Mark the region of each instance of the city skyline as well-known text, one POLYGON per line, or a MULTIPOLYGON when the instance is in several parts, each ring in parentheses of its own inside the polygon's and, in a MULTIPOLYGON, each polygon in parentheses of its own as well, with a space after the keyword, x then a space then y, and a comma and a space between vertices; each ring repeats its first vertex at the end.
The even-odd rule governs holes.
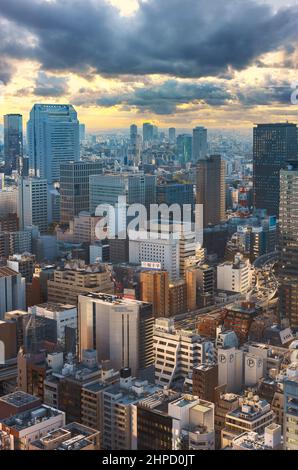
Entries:
POLYGON ((0 76, 1 86, 0 113, 22 113, 25 123, 33 103, 73 104, 80 117, 90 131, 128 128, 133 121, 139 126, 145 121, 152 121, 157 125, 165 127, 192 128, 199 124, 212 128, 250 128, 254 122, 272 122, 295 121, 296 108, 291 102, 291 84, 297 80, 297 1, 248 0, 244 3, 237 0, 209 4, 203 0, 188 0, 182 4, 176 0, 149 0, 139 3, 134 0, 78 0, 74 11, 70 1, 2 0, 0 7, 0 17, 3 39, 1 48, 0 76), (165 16, 167 20, 167 34, 165 34, 165 16), (85 35, 89 24, 87 44, 85 35), (66 19, 61 19, 62 10, 66 19))

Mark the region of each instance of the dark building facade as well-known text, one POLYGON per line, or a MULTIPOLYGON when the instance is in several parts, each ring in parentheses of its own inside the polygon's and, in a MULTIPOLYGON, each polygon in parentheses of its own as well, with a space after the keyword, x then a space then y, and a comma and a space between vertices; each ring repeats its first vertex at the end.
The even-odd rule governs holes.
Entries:
POLYGON ((192 206, 192 210, 194 207, 194 186, 191 184, 180 184, 175 182, 167 184, 161 184, 157 186, 157 204, 165 204, 169 205, 175 204, 179 204, 182 210, 184 204, 185 205, 188 204, 192 206))
POLYGON ((225 163, 220 155, 214 155, 198 161, 197 172, 197 204, 203 205, 204 215, 203 219, 204 221, 204 227, 208 227, 209 224, 215 225, 219 224, 225 220, 226 205, 225 186, 225 163))
POLYGON ((286 164, 286 162, 297 160, 297 128, 296 124, 286 123, 279 123, 277 124, 259 124, 254 128, 253 139, 253 158, 254 200, 254 204, 257 209, 266 209, 269 215, 279 215, 280 176, 280 171, 286 164))
POLYGON ((193 389, 192 391, 194 396, 197 396, 201 399, 209 401, 215 403, 215 389, 218 385, 218 366, 215 364, 204 364, 206 365, 201 365, 193 369, 193 389))
POLYGON ((9 114, 4 116, 4 146, 5 168, 7 174, 11 174, 12 171, 19 169, 20 164, 23 154, 23 131, 22 116, 18 114, 9 114))
POLYGON ((60 210, 61 212, 61 223, 67 223, 80 213, 80 212, 89 210, 89 177, 92 175, 102 174, 102 163, 98 162, 72 162, 60 164, 60 184, 61 206, 60 210))
POLYGON ((280 178, 280 235, 279 250, 280 254, 279 273, 281 283, 280 294, 280 313, 282 318, 287 318, 293 328, 298 328, 298 163, 292 166, 287 170, 282 170, 280 178))

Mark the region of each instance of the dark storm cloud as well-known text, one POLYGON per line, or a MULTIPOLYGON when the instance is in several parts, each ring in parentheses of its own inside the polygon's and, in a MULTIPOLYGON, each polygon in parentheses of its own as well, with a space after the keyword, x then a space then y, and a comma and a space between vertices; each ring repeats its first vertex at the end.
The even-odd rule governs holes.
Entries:
POLYGON ((284 81, 280 81, 268 80, 267 85, 259 87, 247 87, 243 90, 237 92, 237 98, 241 104, 247 107, 263 106, 276 105, 289 105, 291 101, 292 88, 290 83, 284 81))
POLYGON ((232 98, 229 92, 219 85, 208 83, 192 83, 182 82, 175 80, 169 80, 159 85, 148 87, 136 88, 132 93, 115 95, 106 95, 98 99, 96 102, 99 106, 108 107, 118 105, 122 105, 131 107, 135 107, 144 112, 150 111, 156 114, 170 114, 176 111, 178 105, 187 104, 193 102, 202 102, 214 106, 220 106, 224 104, 232 98))
POLYGON ((235 84, 233 85, 227 82, 217 80, 216 83, 209 82, 194 82, 170 79, 164 82, 159 85, 155 85, 139 87, 129 92, 112 93, 100 91, 96 92, 85 88, 80 89, 78 94, 72 97, 72 101, 75 105, 82 106, 91 106, 108 107, 118 106, 126 110, 137 109, 139 112, 146 113, 150 112, 159 115, 169 115, 180 111, 179 105, 188 105, 207 106, 219 108, 228 105, 244 106, 248 108, 257 106, 280 105, 289 104, 292 91, 291 84, 284 81, 272 80, 268 76, 263 84, 254 86, 235 84))
POLYGON ((13 75, 15 71, 15 67, 8 61, 4 59, 0 58, 0 83, 4 84, 5 85, 9 82, 13 75))
MULTIPOLYGON (((234 69, 239 70, 243 69, 263 54, 289 44, 297 40, 298 7, 294 6, 274 12, 268 5, 261 4, 254 0, 158 0, 140 1, 139 8, 132 17, 124 17, 105 0, 57 0, 49 3, 44 0, 0 0, 0 15, 10 21, 16 29, 20 27, 36 37, 36 43, 26 44, 21 51, 24 57, 33 57, 40 62, 44 70, 70 70, 82 73, 96 72, 105 75, 128 75, 165 74, 182 77, 224 76, 234 69)), ((20 56, 19 52, 13 39, 6 46, 6 53, 12 56, 20 56)))
POLYGON ((50 76, 43 72, 39 72, 35 85, 33 92, 36 96, 51 97, 59 97, 65 95, 68 91, 68 80, 64 77, 50 76))

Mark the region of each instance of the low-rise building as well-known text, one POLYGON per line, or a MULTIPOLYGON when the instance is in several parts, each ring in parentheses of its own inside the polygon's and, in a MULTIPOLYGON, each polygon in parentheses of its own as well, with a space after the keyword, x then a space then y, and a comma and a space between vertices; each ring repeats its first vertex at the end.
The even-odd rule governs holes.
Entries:
POLYGON ((26 411, 22 412, 0 421, 0 430, 8 436, 10 436, 11 442, 11 450, 29 450, 31 442, 41 438, 50 432, 65 425, 65 415, 62 411, 51 408, 45 405, 40 405, 42 406, 26 411))
POLYGON ((255 432, 246 432, 237 437, 233 439, 232 444, 232 450, 255 450, 281 450, 282 446, 282 441, 281 426, 277 424, 273 423, 266 427, 264 435, 260 435, 255 432))
POLYGON ((226 415, 225 426, 221 435, 222 447, 229 445, 234 438, 245 432, 255 432, 259 434, 264 434, 265 428, 275 422, 275 416, 269 403, 264 400, 260 400, 258 396, 253 396, 253 392, 248 392, 246 396, 239 399, 239 408, 237 408, 226 415))
POLYGON ((155 365, 155 377, 158 384, 165 386, 170 387, 175 383, 181 381, 183 382, 196 365, 212 362, 214 357, 214 348, 212 342, 199 336, 196 332, 180 330, 175 330, 174 319, 156 319, 153 341, 154 345, 155 365))
POLYGON ((84 451, 89 451, 100 450, 100 435, 99 431, 90 428, 78 423, 71 423, 56 430, 54 430, 37 440, 32 442, 29 446, 29 450, 38 451, 36 450, 49 451, 57 450, 84 451))

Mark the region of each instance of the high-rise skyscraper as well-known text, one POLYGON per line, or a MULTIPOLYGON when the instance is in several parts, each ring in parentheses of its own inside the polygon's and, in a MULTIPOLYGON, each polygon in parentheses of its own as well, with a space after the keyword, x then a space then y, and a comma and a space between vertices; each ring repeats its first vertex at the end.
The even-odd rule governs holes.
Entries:
POLYGON ((198 160, 205 159, 207 156, 208 151, 207 140, 207 129, 203 127, 196 127, 193 131, 192 153, 192 159, 195 164, 198 160))
POLYGON ((192 136, 188 134, 182 134, 177 136, 177 155, 180 162, 180 163, 185 164, 192 161, 192 136))
POLYGON ((150 123, 144 123, 143 126, 143 140, 144 144, 146 144, 152 142, 154 137, 154 126, 150 123))
POLYGON ((276 124, 258 124, 254 129, 253 155, 254 165, 254 204, 257 209, 266 209, 268 214, 278 216, 279 212, 280 176, 280 171, 285 165, 288 162, 297 160, 297 128, 296 124, 286 123, 278 123, 276 124))
POLYGON ((20 228, 23 229, 29 226, 36 226, 42 232, 46 232, 48 225, 48 187, 46 179, 36 178, 19 178, 19 187, 18 215, 20 223, 20 228))
POLYGON ((31 111, 27 129, 28 137, 28 146, 30 161, 30 168, 33 170, 35 177, 46 178, 49 184, 60 180, 60 164, 71 161, 78 161, 80 156, 79 137, 79 123, 75 109, 70 105, 57 105, 35 104, 31 111))
POLYGON ((132 204, 136 203, 145 205, 148 208, 150 204, 154 204, 156 201, 156 177, 152 175, 145 175, 142 173, 130 174, 132 173, 119 173, 115 174, 110 174, 90 176, 90 212, 94 213, 98 205, 103 204, 109 204, 115 206, 118 202, 118 196, 126 196, 127 200, 127 204, 132 204))
POLYGON ((79 132, 80 142, 81 144, 84 140, 85 142, 86 136, 86 128, 85 124, 80 124, 79 127, 79 132))
POLYGON ((137 125, 133 124, 130 127, 130 142, 132 146, 136 145, 137 138, 138 134, 138 129, 137 125))
POLYGON ((16 114, 9 114, 4 116, 4 151, 5 165, 6 173, 10 175, 13 170, 19 170, 21 160, 23 156, 23 132, 22 115, 16 114))
POLYGON ((279 273, 281 282, 280 297, 280 303, 281 317, 289 319, 291 327, 298 328, 298 162, 290 167, 286 170, 282 170, 280 174, 280 266, 279 273))
POLYGON ((133 124, 130 128, 130 155, 133 162, 136 166, 140 163, 141 151, 141 138, 138 134, 138 129, 137 125, 133 124))
POLYGON ((169 128, 169 140, 171 144, 174 144, 176 141, 176 129, 174 128, 169 128))
POLYGON ((284 387, 284 424, 283 428, 284 436, 283 444, 284 446, 284 450, 298 450, 298 438, 297 434, 298 422, 297 410, 298 392, 298 379, 296 375, 285 380, 284 387))
POLYGON ((80 212, 89 210, 89 177, 92 175, 102 174, 102 162, 69 162, 67 163, 62 163, 60 167, 60 184, 61 206, 61 223, 67 223, 80 213, 80 212))
POLYGON ((130 368, 133 376, 143 378, 151 376, 153 372, 153 325, 154 321, 151 304, 141 302, 133 300, 121 299, 111 295, 96 293, 79 296, 78 310, 79 314, 79 346, 80 356, 85 349, 96 349, 99 361, 106 360, 110 360, 113 368, 119 370, 126 367, 130 368))
POLYGON ((169 311, 169 275, 167 271, 155 270, 147 270, 142 272, 140 276, 141 292, 141 298, 144 302, 148 302, 152 304, 153 312, 155 318, 164 317, 168 317, 170 312, 169 311))
POLYGON ((202 160, 199 160, 197 168, 197 204, 202 204, 204 212, 204 227, 208 227, 208 224, 216 225, 221 223, 225 218, 225 162, 220 155, 214 155, 202 160))

